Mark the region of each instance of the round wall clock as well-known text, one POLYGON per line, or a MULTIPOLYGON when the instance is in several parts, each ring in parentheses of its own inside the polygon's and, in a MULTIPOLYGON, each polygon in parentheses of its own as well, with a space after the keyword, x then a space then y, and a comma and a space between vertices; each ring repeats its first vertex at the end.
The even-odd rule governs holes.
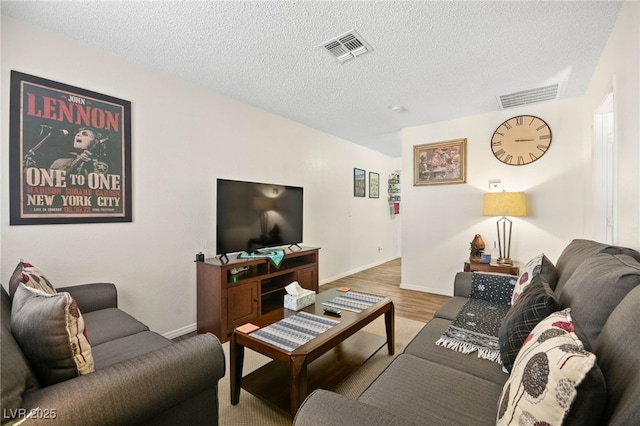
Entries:
POLYGON ((539 117, 528 115, 521 115, 510 118, 498 126, 493 135, 491 142, 491 148, 494 155, 498 160, 506 164, 516 166, 529 164, 535 161, 545 154, 551 144, 552 138, 551 130, 547 123, 539 117))

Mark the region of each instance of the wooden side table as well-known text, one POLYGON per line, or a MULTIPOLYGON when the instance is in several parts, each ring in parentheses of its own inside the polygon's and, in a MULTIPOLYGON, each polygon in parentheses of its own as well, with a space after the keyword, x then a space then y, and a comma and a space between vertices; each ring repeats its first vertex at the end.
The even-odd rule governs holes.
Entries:
POLYGON ((466 261, 464 264, 464 271, 467 272, 479 271, 484 272, 502 273, 506 274, 515 275, 515 276, 519 275, 519 267, 517 261, 512 265, 487 264, 479 262, 474 262, 466 261))

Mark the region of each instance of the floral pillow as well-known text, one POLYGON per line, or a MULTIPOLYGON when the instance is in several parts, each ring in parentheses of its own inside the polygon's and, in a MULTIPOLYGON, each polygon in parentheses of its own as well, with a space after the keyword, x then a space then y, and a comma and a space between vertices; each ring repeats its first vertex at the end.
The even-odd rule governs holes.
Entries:
POLYGON ((551 289, 554 290, 558 279, 557 271, 553 264, 544 254, 540 254, 531 259, 524 267, 520 269, 520 273, 511 298, 511 304, 513 305, 526 287, 530 284, 533 278, 538 275, 542 275, 547 283, 549 283, 551 289))
POLYGON ((30 263, 21 260, 16 267, 9 281, 9 292, 12 299, 19 284, 22 283, 28 287, 34 288, 49 294, 55 294, 56 290, 51 283, 41 271, 30 263))
POLYGON ((569 423, 582 424, 597 424, 603 412, 606 390, 604 378, 596 362, 596 356, 586 350, 576 334, 569 308, 550 315, 535 327, 523 345, 515 360, 511 374, 504 386, 499 400, 496 425, 519 424, 542 424, 557 425, 569 423))

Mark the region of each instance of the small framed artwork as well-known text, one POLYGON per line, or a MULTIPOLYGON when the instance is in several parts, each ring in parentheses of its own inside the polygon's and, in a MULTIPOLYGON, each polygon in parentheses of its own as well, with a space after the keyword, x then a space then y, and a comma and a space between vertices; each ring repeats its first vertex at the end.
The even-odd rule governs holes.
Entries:
POLYGON ((379 198, 379 174, 374 172, 369 172, 369 198, 379 198))
POLYGON ((423 185, 430 185, 466 183, 466 152, 467 138, 455 140, 414 146, 414 186, 423 185))
POLYGON ((365 193, 366 189, 365 186, 366 174, 365 170, 354 168, 354 197, 365 197, 365 193))

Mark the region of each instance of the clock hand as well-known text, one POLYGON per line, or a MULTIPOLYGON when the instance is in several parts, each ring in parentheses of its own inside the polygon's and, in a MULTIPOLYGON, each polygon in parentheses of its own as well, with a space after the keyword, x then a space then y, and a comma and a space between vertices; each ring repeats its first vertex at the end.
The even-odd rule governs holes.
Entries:
POLYGON ((533 139, 515 139, 515 142, 533 141, 535 140, 533 139))

